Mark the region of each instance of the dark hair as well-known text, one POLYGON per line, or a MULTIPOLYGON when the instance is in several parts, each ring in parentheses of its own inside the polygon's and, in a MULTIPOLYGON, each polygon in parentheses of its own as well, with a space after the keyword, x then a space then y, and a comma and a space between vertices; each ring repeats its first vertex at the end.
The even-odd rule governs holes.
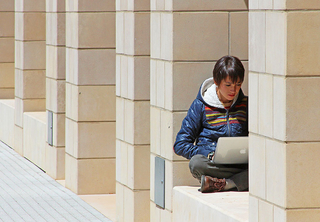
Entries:
POLYGON ((242 63, 241 62, 237 57, 231 56, 224 56, 218 60, 215 65, 213 71, 213 78, 215 82, 218 86, 220 85, 221 81, 229 77, 233 84, 240 80, 242 83, 244 79, 244 74, 245 70, 242 63))

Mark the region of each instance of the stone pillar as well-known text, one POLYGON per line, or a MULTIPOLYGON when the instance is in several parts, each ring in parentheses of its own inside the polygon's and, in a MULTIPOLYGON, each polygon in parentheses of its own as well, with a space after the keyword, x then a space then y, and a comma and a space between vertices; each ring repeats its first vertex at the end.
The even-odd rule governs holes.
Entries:
POLYGON ((14 148, 18 153, 23 154, 23 149, 22 145, 23 137, 23 112, 40 111, 45 111, 45 82, 46 54, 45 47, 46 49, 45 8, 45 0, 37 0, 31 1, 15 0, 15 144, 14 148))
POLYGON ((116 50, 117 54, 116 59, 117 113, 116 153, 117 159, 116 179, 117 209, 117 221, 128 222, 149 221, 150 197, 150 101, 150 1, 142 0, 123 1, 117 0, 116 5, 117 12, 116 19, 116 50))
POLYGON ((319 85, 320 81, 319 69, 320 43, 320 5, 318 1, 301 1, 287 0, 265 1, 250 1, 249 26, 249 58, 250 62, 249 91, 250 108, 249 112, 250 134, 249 144, 250 148, 249 170, 250 174, 250 211, 250 221, 319 221, 320 195, 319 169, 320 165, 318 158, 320 151, 319 134, 320 130, 319 105, 318 99, 320 95, 319 85))
POLYGON ((115 129, 116 125, 115 121, 116 117, 115 80, 115 1, 66 0, 66 130, 65 183, 68 188, 78 194, 101 193, 115 193, 115 129))
POLYGON ((52 141, 47 141, 46 150, 46 172, 55 179, 64 179, 65 175, 65 99, 65 0, 58 1, 54 0, 47 0, 46 3, 46 59, 46 106, 47 112, 52 112, 53 117, 52 120, 53 125, 52 134, 52 141))
POLYGON ((14 0, 7 0, 9 1, 4 1, 0 3, 0 49, 1 53, 0 62, 0 99, 14 99, 14 0))
POLYGON ((173 147, 176 135, 180 129, 182 121, 191 103, 195 99, 201 84, 205 79, 211 77, 214 64, 220 57, 229 54, 237 56, 247 64, 247 8, 246 1, 177 1, 173 0, 167 1, 161 1, 151 0, 151 61, 150 65, 151 73, 151 93, 150 97, 151 107, 151 176, 150 181, 151 217, 150 221, 171 221, 172 203, 172 187, 179 185, 199 185, 198 181, 191 176, 188 165, 189 161, 174 154, 173 147), (155 192, 154 188, 155 170, 155 160, 157 156, 165 159, 165 209, 156 207, 154 196, 155 192))

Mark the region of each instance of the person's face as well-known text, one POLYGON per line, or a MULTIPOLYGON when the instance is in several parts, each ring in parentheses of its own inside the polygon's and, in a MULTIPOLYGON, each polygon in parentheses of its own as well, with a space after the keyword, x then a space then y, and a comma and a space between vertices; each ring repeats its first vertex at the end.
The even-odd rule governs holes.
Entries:
POLYGON ((222 80, 219 86, 218 87, 218 95, 221 102, 229 102, 229 101, 234 99, 234 98, 238 93, 241 87, 242 83, 239 79, 236 83, 234 83, 227 77, 226 79, 222 80))

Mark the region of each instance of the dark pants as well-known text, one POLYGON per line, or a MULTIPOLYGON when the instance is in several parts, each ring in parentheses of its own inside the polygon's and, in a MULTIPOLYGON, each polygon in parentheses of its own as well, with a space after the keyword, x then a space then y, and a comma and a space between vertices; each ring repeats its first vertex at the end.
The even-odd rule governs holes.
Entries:
POLYGON ((215 164, 212 162, 206 157, 202 155, 199 154, 192 157, 189 163, 189 167, 192 174, 194 178, 198 179, 200 181, 202 175, 204 175, 218 178, 222 179, 223 178, 230 179, 234 182, 236 186, 238 191, 244 191, 248 190, 248 164, 229 164, 223 165, 219 164, 215 164))

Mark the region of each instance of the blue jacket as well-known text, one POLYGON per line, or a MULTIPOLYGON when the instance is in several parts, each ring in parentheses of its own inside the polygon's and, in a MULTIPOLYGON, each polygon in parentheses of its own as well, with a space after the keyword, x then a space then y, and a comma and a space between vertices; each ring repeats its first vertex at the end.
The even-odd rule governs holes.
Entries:
POLYGON ((176 137, 176 141, 174 145, 174 150, 177 155, 181 155, 188 159, 197 154, 201 154, 205 156, 216 149, 216 143, 219 137, 248 136, 248 97, 244 95, 241 88, 233 103, 229 109, 225 108, 218 98, 215 91, 215 86, 212 78, 205 80, 200 89, 197 97, 192 103, 184 120, 183 120, 181 128, 176 137), (208 96, 209 92, 212 94, 208 96), (205 93, 208 93, 205 97, 205 93))

